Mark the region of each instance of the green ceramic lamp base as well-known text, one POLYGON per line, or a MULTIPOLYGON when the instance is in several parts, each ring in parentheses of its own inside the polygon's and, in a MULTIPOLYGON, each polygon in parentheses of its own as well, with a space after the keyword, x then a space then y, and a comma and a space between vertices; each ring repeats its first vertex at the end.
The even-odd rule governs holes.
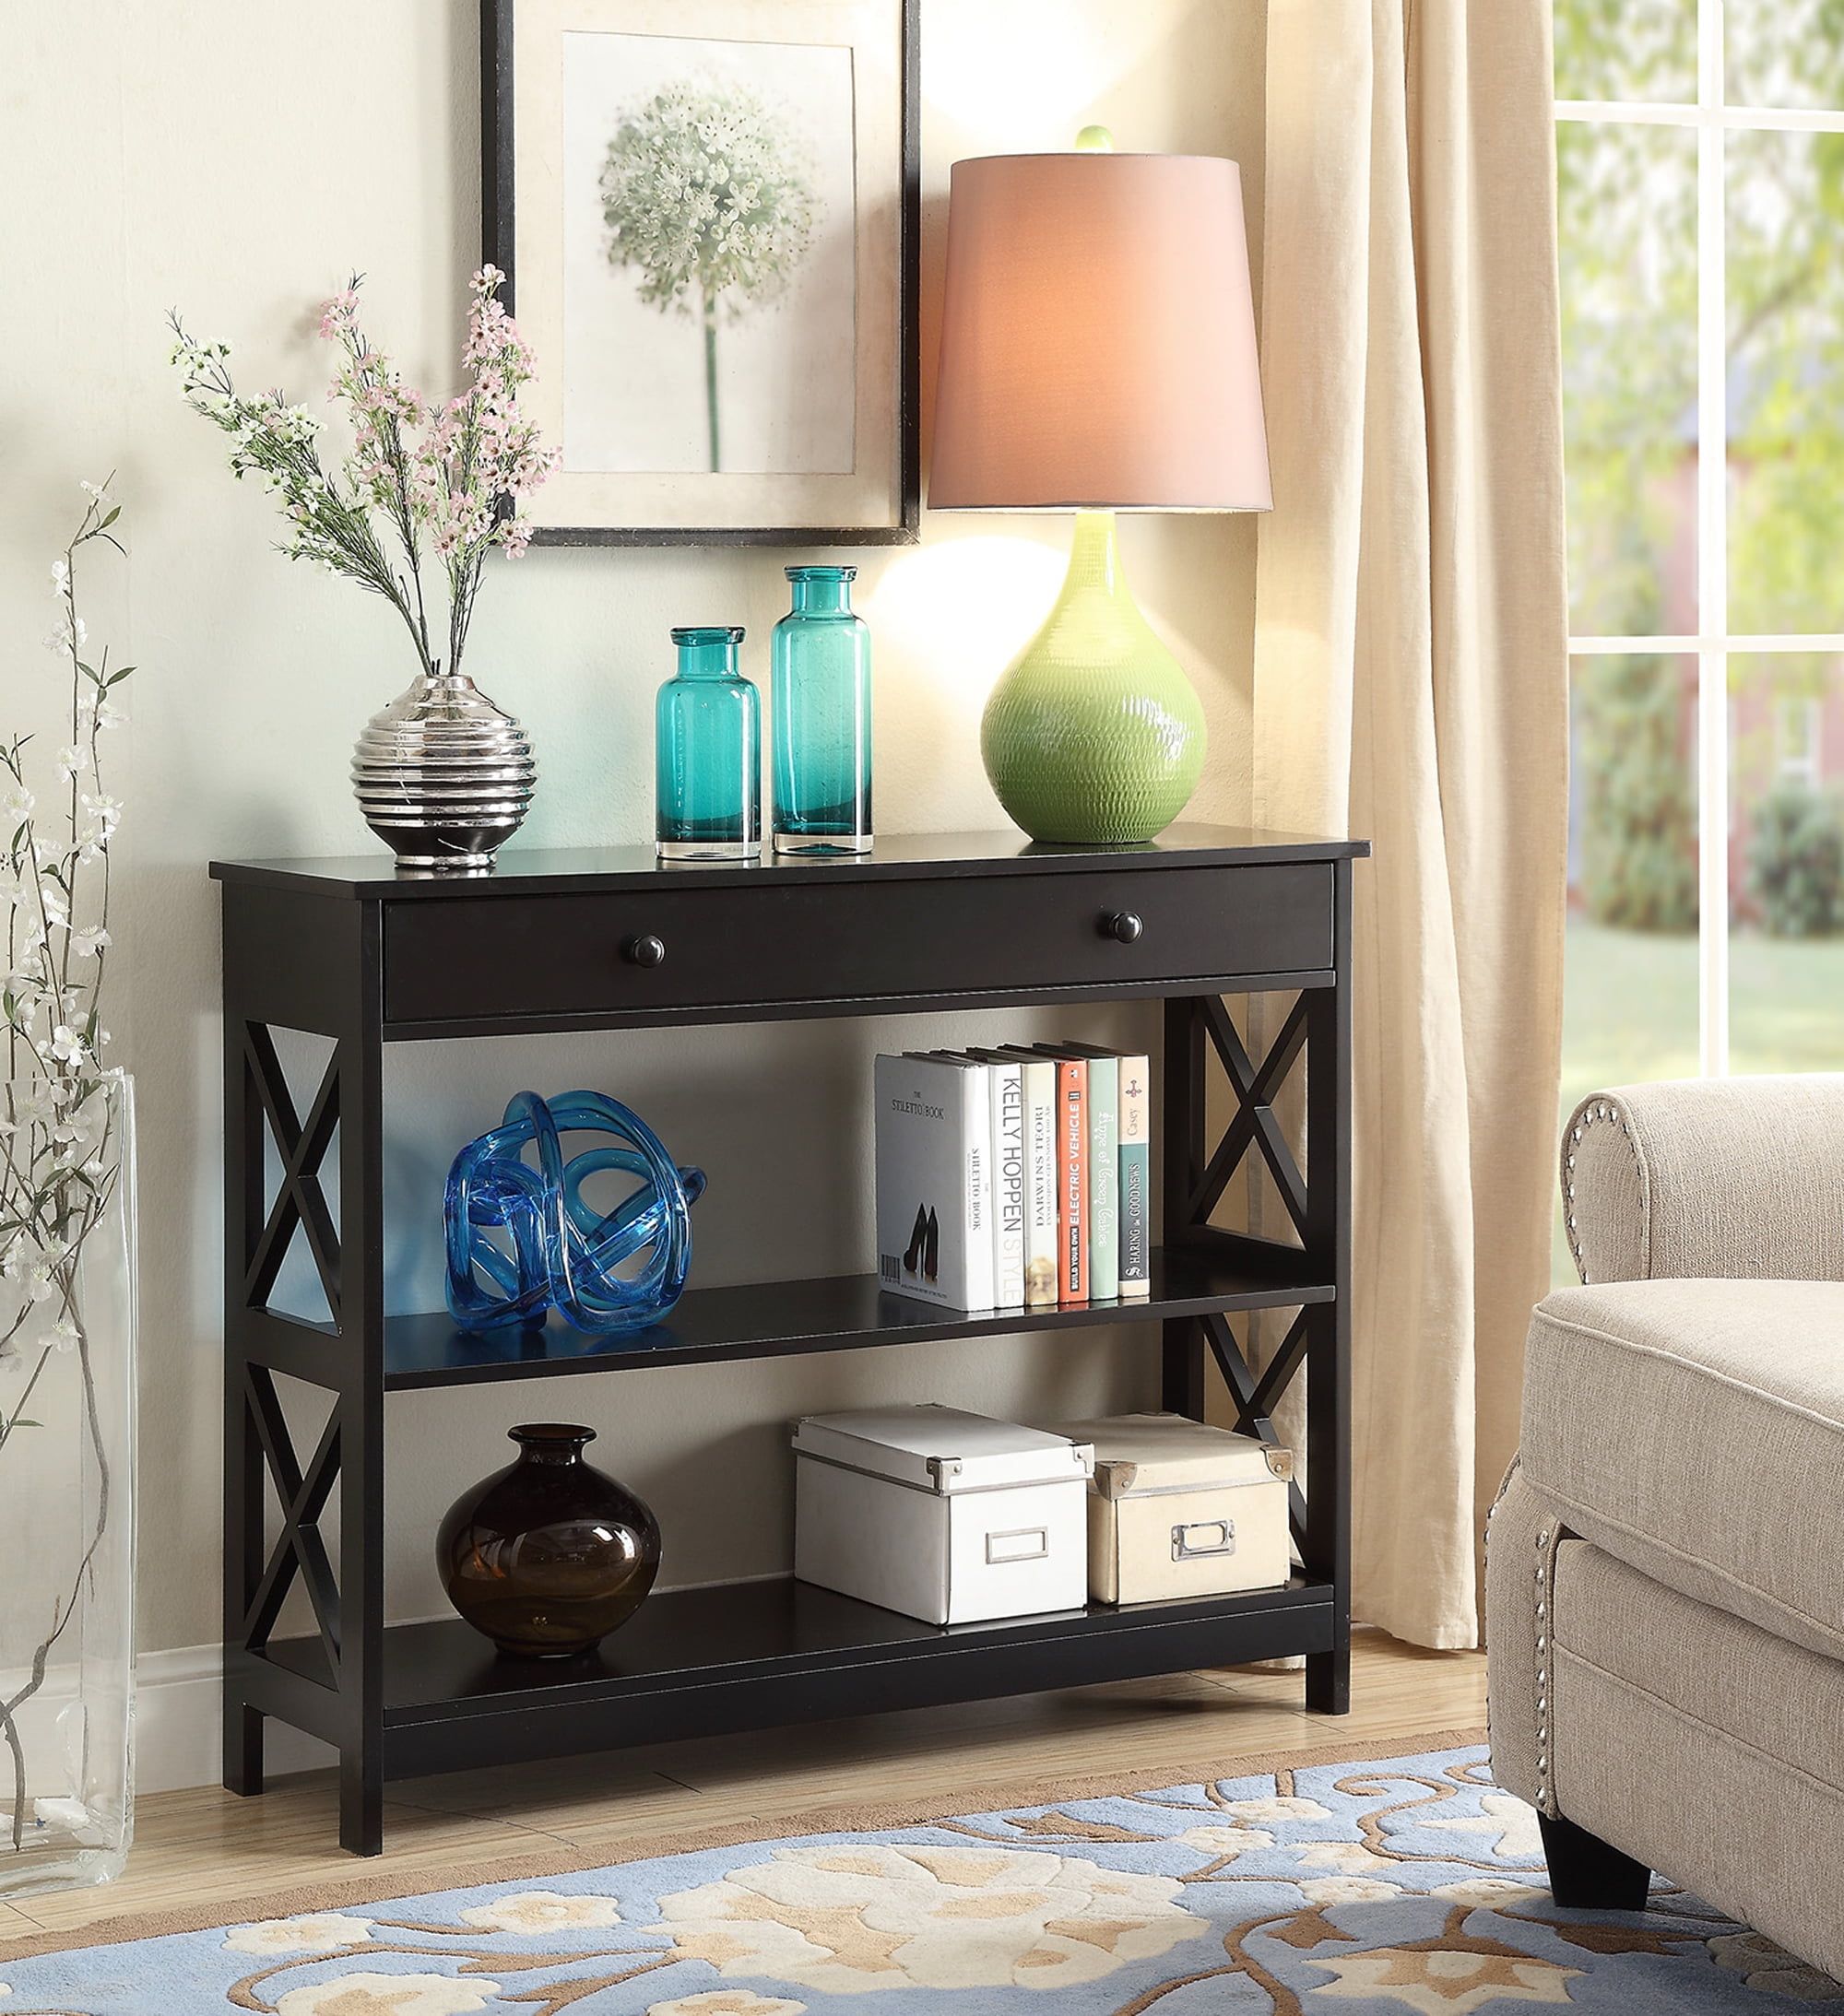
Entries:
POLYGON ((1126 843, 1150 840, 1177 818, 1196 788, 1206 754, 1206 727, 1200 702, 1186 674, 1135 605, 1121 571, 1112 513, 1078 512, 1069 573, 1044 626, 997 683, 984 713, 980 742, 987 773, 1007 814, 1034 839, 1048 843, 1126 843))

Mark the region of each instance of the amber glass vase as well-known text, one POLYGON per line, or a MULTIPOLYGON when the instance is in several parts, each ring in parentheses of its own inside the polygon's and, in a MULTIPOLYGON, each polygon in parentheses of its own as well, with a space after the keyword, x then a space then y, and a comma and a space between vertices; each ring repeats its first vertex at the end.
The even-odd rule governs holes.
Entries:
POLYGON ((508 1432, 521 1450, 516 1461, 462 1495, 442 1521, 437 1542, 438 1567, 447 1594, 460 1616, 512 1657, 559 1657, 587 1651, 631 1617, 650 1591, 660 1563, 660 1532, 653 1513, 637 1495, 583 1459, 594 1430, 575 1424, 526 1424, 508 1432))

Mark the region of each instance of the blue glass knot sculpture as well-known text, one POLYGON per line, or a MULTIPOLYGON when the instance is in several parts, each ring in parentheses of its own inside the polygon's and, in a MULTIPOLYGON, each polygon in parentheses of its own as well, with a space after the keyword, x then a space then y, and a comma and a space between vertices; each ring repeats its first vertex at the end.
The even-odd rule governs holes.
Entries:
POLYGON ((579 1331, 604 1335, 642 1329, 664 1317, 683 1291, 692 1253, 690 1209, 706 1186, 703 1171, 675 1165, 657 1136, 627 1106, 600 1093, 578 1090, 549 1102, 526 1091, 509 1101, 502 1124, 464 1148, 450 1168, 444 1199, 448 1309, 457 1325, 467 1331, 543 1325, 552 1306, 579 1331), (607 1213, 584 1201, 585 1180, 609 1170, 639 1178, 639 1186, 607 1213), (585 1131, 612 1135, 621 1145, 591 1148, 565 1161, 560 1134, 585 1131), (526 1149, 536 1146, 537 1166, 526 1161, 526 1149), (624 1276, 621 1270, 645 1255, 637 1269, 624 1276))

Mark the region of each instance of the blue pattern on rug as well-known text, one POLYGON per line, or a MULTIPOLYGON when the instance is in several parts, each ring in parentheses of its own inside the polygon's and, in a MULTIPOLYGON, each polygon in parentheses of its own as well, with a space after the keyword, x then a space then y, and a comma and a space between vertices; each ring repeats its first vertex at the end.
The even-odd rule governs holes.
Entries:
POLYGON ((1543 2004, 1609 2016, 1720 2016, 1844 2001, 1844 1989, 1689 1896, 1661 1884, 1643 1915, 1561 1912, 1545 1889, 1534 1814, 1490 1784, 1483 1750, 1464 1748, 999 1810, 860 1833, 817 1833, 662 1857, 522 1882, 496 1882, 9 1962, 0 1947, 0 2016, 201 2016, 226 2010, 315 2016, 1012 2016, 1024 2010, 1067 2016, 1494 2016, 1543 2004))

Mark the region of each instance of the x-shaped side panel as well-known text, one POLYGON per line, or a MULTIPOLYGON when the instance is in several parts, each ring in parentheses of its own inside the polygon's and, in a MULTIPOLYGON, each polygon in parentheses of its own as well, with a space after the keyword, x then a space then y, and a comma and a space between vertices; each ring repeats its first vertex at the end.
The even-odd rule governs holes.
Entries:
POLYGON ((1267 1163, 1287 1211, 1302 1239, 1307 1236, 1307 1185, 1271 1105, 1305 1043, 1307 1022, 1307 995, 1298 995, 1274 1042, 1259 1066, 1251 1059, 1226 1009, 1216 997, 1205 997, 1201 1004, 1211 1041, 1223 1065, 1238 1107, 1186 1206, 1183 1221, 1192 1224, 1205 1223, 1252 1145, 1267 1163))
POLYGON ((318 1175, 339 1117, 339 1052, 336 1049, 313 1098, 305 1125, 298 1117, 272 1038, 266 1027, 254 1023, 245 1028, 245 1053, 258 1096, 282 1159, 282 1175, 276 1199, 252 1254, 245 1281, 245 1300, 252 1308, 266 1305, 296 1225, 301 1226, 336 1326, 340 1321, 340 1244, 318 1175))
POLYGON ((340 1471, 340 1406, 337 1401, 305 1469, 300 1466, 270 1371, 261 1366, 246 1367, 246 1399, 281 1506, 282 1529, 245 1613, 244 1645, 254 1649, 266 1644, 297 1573, 304 1581, 331 1668, 337 1670, 340 1641, 339 1591, 317 1523, 340 1471))
MULTIPOLYGON (((1212 1350, 1237 1412, 1237 1429, 1272 1445, 1280 1439, 1271 1419, 1273 1409, 1304 1364, 1308 1342, 1306 1312, 1299 1311, 1270 1364, 1259 1376, 1253 1371, 1226 1318, 1215 1314, 1202 1319, 1212 1350)), ((1296 1478, 1289 1483, 1290 1520, 1295 1542, 1304 1550, 1306 1527, 1306 1498, 1296 1478)))

